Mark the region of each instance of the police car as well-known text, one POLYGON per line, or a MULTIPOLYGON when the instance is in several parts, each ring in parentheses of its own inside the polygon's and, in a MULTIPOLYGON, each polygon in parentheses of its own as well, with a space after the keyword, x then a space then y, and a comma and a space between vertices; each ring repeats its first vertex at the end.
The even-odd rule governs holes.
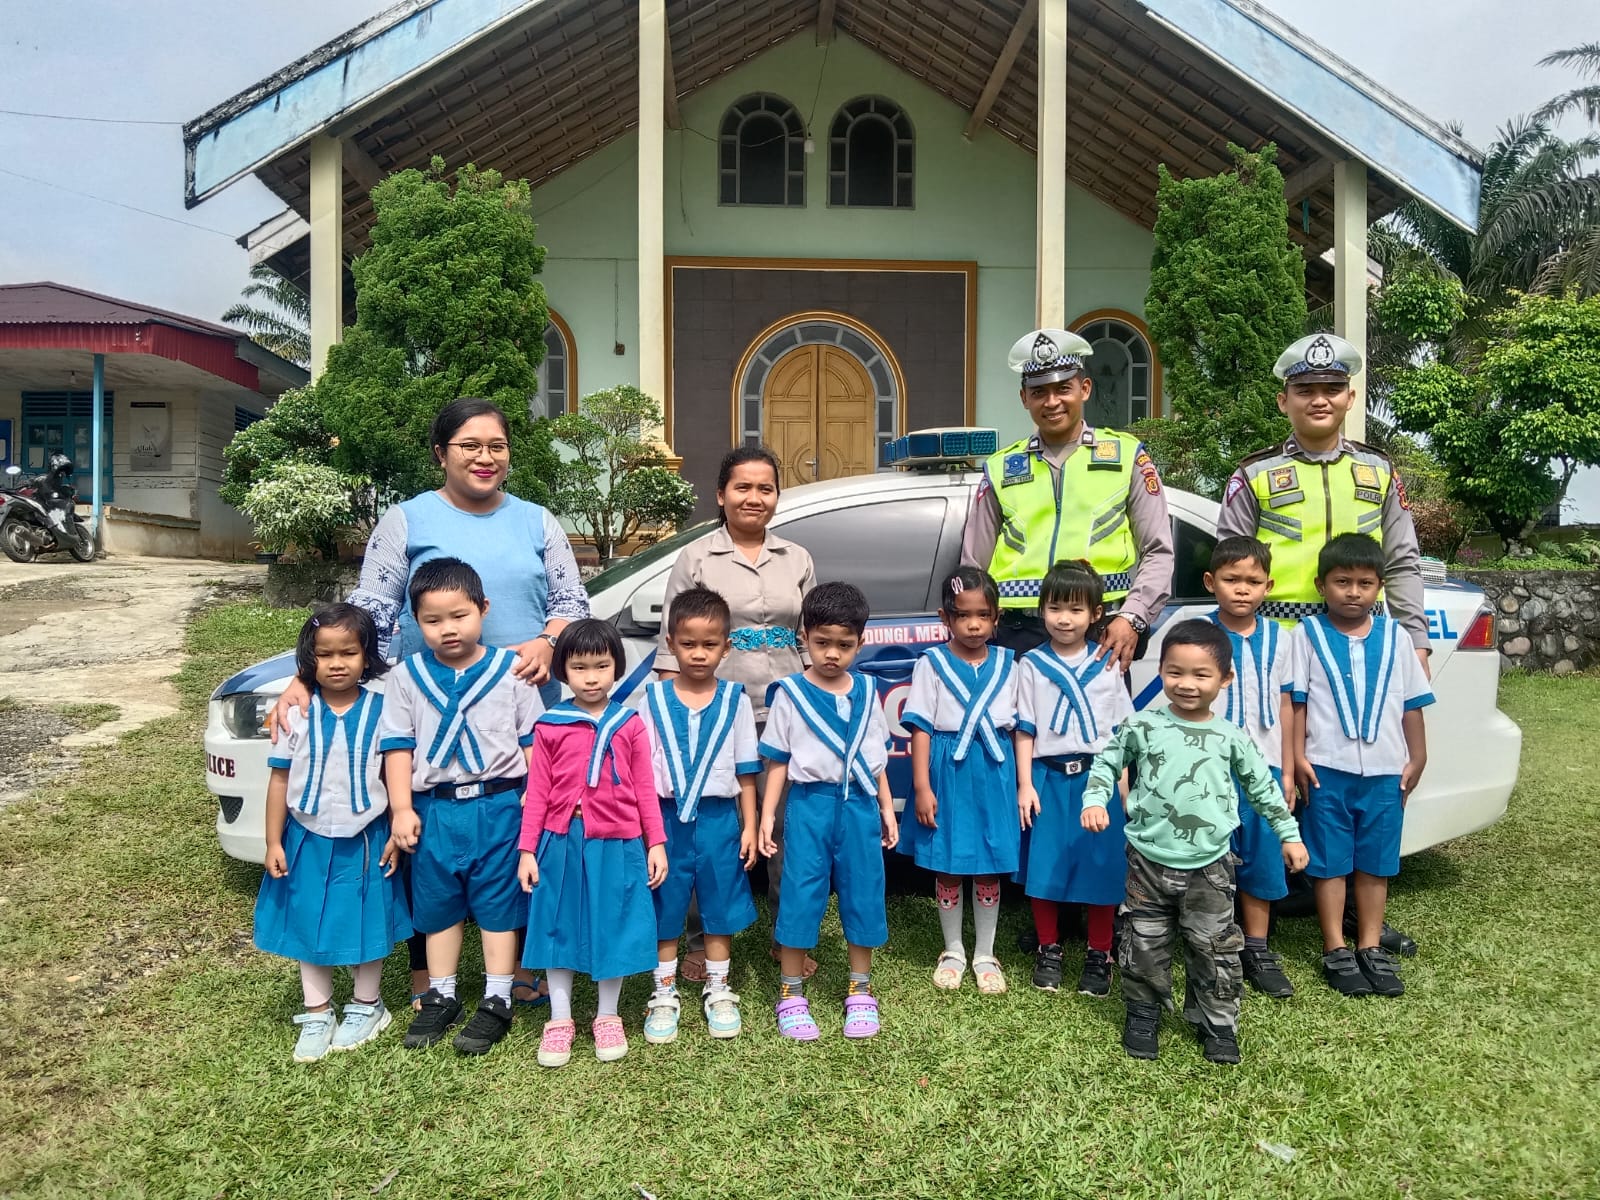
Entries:
MULTIPOLYGON (((958 565, 964 523, 981 476, 970 464, 994 438, 956 429, 902 437, 889 454, 911 469, 796 486, 783 492, 771 528, 812 553, 818 580, 847 580, 864 589, 873 612, 855 668, 876 681, 893 737, 888 775, 899 806, 912 795, 908 730, 899 722, 916 656, 945 636, 936 612, 941 581, 958 565)), ((1430 748, 1427 771, 1406 812, 1401 853, 1408 854, 1485 827, 1502 817, 1517 777, 1521 730, 1497 708, 1498 672, 1494 618, 1480 588, 1440 579, 1425 588, 1436 704, 1425 709, 1430 748)), ((255 863, 264 858, 264 817, 268 746, 262 723, 294 673, 291 652, 249 668, 224 682, 212 695, 205 738, 208 789, 218 797, 217 833, 224 852, 255 863)), ((668 573, 680 548, 711 530, 710 523, 694 526, 598 574, 588 585, 593 615, 615 622, 627 647, 627 670, 616 695, 624 703, 637 704, 651 675, 668 573)), ((1167 495, 1174 533, 1175 567, 1171 601, 1152 629, 1150 650, 1131 668, 1136 707, 1162 702, 1156 667, 1163 628, 1174 620, 1207 614, 1215 605, 1201 583, 1215 540, 1217 502, 1168 488, 1167 495)))

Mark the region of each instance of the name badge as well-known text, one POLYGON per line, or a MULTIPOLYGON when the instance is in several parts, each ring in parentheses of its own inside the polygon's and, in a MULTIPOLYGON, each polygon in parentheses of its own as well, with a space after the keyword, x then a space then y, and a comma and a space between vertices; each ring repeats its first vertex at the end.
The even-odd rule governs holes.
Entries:
POLYGON ((1033 466, 1031 456, 1027 453, 1007 454, 1003 461, 1003 475, 1001 483, 1002 487, 1031 481, 1033 477, 1033 466))
POLYGON ((1298 486, 1296 467, 1291 465, 1270 469, 1268 484, 1270 496, 1297 490, 1298 486))
POLYGON ((1381 504, 1383 500, 1382 493, 1376 490, 1362 487, 1357 487, 1354 491, 1355 498, 1360 501, 1372 504, 1381 504))

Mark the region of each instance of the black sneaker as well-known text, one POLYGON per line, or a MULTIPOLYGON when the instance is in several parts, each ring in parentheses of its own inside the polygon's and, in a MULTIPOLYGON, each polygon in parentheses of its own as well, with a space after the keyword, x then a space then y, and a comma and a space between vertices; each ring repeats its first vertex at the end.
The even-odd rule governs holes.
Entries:
POLYGON ((460 1020, 463 1011, 461 1003, 454 997, 446 997, 436 990, 431 989, 422 997, 420 1012, 413 1019, 403 1039, 404 1047, 410 1049, 425 1048, 438 1043, 453 1025, 460 1020))
POLYGON ((1353 953, 1346 946, 1324 953, 1322 960, 1324 977, 1329 986, 1344 996, 1353 997, 1371 995, 1373 988, 1353 953))
POLYGON ((1361 972, 1369 984, 1373 995, 1396 997, 1404 994, 1405 989, 1394 956, 1385 948, 1381 946, 1357 950, 1355 956, 1361 972))
POLYGON ((1135 1058, 1151 1060, 1158 1058, 1159 1046, 1158 1034, 1161 1014, 1160 1006, 1145 1004, 1127 1004, 1122 1043, 1128 1055, 1135 1058))
POLYGON ((1032 977, 1033 986, 1037 989, 1052 992, 1058 991, 1062 981, 1062 950, 1059 944, 1042 945, 1037 949, 1035 966, 1032 977))
MULTIPOLYGON (((1415 940, 1405 933, 1394 928, 1386 922, 1382 925, 1379 942, 1380 947, 1391 954, 1406 957, 1414 957, 1418 952, 1418 946, 1415 940)), ((1343 925, 1345 935, 1353 940, 1359 936, 1357 920, 1353 910, 1347 908, 1343 925)))
POLYGON ((1109 954, 1103 951, 1088 949, 1076 990, 1080 994, 1097 997, 1106 997, 1110 989, 1111 967, 1109 954))
POLYGON ((453 1046, 458 1052, 468 1055, 481 1055, 486 1053, 509 1032, 513 1019, 512 1006, 508 999, 486 996, 479 1004, 471 1019, 453 1040, 453 1046))
POLYGON ((1268 950, 1255 950, 1247 946, 1241 952, 1240 957, 1244 978, 1255 989, 1273 998, 1287 998, 1294 995, 1294 986, 1283 971, 1281 956, 1268 950))
POLYGON ((1203 1047, 1203 1055, 1208 1061, 1219 1064, 1237 1064, 1242 1062, 1234 1028, 1213 1029, 1206 1024, 1197 1024, 1193 1027, 1203 1047))

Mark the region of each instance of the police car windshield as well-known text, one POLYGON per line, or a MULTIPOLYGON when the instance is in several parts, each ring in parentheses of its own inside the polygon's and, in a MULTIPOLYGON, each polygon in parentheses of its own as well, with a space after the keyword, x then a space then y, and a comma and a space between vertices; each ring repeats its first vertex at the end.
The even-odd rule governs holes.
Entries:
POLYGON ((601 571, 584 584, 590 596, 598 595, 604 590, 633 576, 667 556, 676 554, 679 549, 712 531, 718 523, 712 519, 693 525, 668 538, 617 562, 601 571))

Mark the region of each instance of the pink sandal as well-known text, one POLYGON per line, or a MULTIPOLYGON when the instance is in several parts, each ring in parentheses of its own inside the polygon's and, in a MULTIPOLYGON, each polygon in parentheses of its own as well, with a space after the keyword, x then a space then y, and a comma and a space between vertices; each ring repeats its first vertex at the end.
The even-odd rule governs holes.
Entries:
POLYGON ((868 993, 858 993, 847 996, 844 1002, 844 1018, 843 1033, 846 1038, 863 1039, 877 1035, 881 1028, 878 1002, 874 996, 868 993))
POLYGON ((808 1000, 802 995, 779 1000, 775 1007, 780 1035, 788 1039, 805 1042, 816 1041, 820 1036, 820 1030, 810 1013, 808 1000))

